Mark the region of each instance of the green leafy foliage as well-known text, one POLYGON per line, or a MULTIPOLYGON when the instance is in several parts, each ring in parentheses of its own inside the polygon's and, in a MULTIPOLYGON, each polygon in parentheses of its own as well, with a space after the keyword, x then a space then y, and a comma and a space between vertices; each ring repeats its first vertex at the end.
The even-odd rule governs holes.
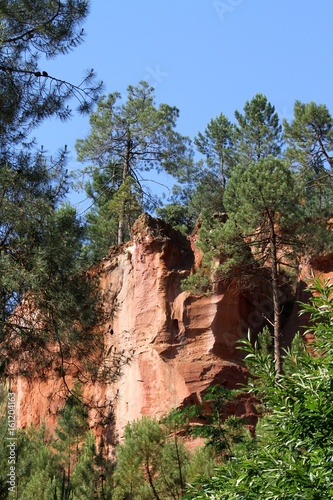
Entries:
POLYGON ((227 389, 221 386, 213 386, 208 388, 202 399, 202 404, 183 408, 183 412, 190 420, 196 422, 189 427, 191 435, 202 437, 205 441, 205 445, 213 449, 216 456, 223 460, 227 460, 231 459, 235 445, 245 441, 247 438, 247 433, 244 426, 245 422, 243 419, 233 416, 228 415, 228 403, 234 400, 237 391, 227 389))
POLYGON ((253 375, 253 381, 249 389, 260 395, 267 413, 258 426, 255 444, 247 453, 237 456, 234 460, 219 468, 212 479, 203 479, 189 489, 185 498, 208 499, 251 499, 274 500, 309 499, 313 500, 331 498, 333 493, 332 459, 333 455, 332 438, 333 421, 332 402, 332 349, 322 350, 323 345, 332 345, 332 317, 331 284, 315 279, 310 288, 315 295, 308 304, 303 305, 306 312, 310 312, 313 323, 314 344, 310 347, 316 351, 316 357, 301 347, 298 339, 285 354, 284 371, 277 380, 274 373, 272 356, 265 347, 262 352, 258 343, 253 346, 250 341, 243 341, 240 347, 248 353, 245 359, 253 375))
POLYGON ((163 207, 159 207, 155 210, 158 217, 162 219, 171 225, 175 230, 179 230, 184 234, 189 234, 193 228, 194 221, 191 213, 188 207, 181 204, 181 203, 176 202, 174 203, 169 203, 163 207))

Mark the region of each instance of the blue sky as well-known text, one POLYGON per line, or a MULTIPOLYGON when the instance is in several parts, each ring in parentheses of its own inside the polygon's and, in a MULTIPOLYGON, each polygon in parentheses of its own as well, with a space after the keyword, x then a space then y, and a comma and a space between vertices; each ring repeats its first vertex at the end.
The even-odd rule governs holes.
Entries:
MULTIPOLYGON (((332 76, 333 32, 333 0, 200 0, 130 0, 118 1, 92 0, 90 14, 85 25, 86 41, 70 54, 45 63, 45 70, 58 77, 74 82, 79 82, 85 68, 93 68, 104 82, 106 94, 117 90, 125 97, 128 84, 136 85, 140 80, 147 80, 156 90, 156 103, 164 102, 180 109, 178 130, 193 139, 199 131, 203 132, 209 121, 222 112, 233 121, 235 109, 242 110, 246 100, 250 100, 258 91, 264 93, 282 117, 291 120, 295 99, 326 104, 333 114, 332 76)), ((68 124, 52 121, 43 124, 35 134, 38 140, 51 154, 66 143, 72 153, 69 170, 78 168, 74 146, 76 138, 84 138, 89 132, 89 117, 75 116, 68 124)), ((75 202, 85 197, 81 195, 72 197, 75 202)))

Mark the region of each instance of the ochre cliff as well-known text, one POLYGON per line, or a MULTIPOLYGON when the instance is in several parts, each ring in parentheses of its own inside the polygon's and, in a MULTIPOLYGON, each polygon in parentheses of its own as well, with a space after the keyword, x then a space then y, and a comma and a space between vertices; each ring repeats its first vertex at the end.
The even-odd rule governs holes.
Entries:
MULTIPOLYGON (((126 423, 143 415, 161 416, 173 408, 198 401, 206 387, 217 384, 232 388, 246 381, 246 371, 242 362, 240 353, 235 347, 237 340, 245 334, 248 327, 257 330, 263 328, 263 317, 270 315, 269 304, 259 295, 242 294, 233 284, 218 285, 215 293, 208 297, 195 297, 181 290, 181 280, 190 273, 200 260, 200 252, 196 249, 194 239, 188 239, 160 220, 155 219, 143 214, 134 225, 131 241, 120 247, 111 249, 110 254, 100 263, 101 287, 109 292, 107 306, 112 313, 112 319, 105 327, 105 345, 108 353, 121 352, 130 357, 129 361, 122 369, 122 374, 114 384, 91 384, 84 387, 85 395, 101 405, 105 400, 113 400, 114 422, 103 430, 106 437, 121 437, 126 423)), ((54 426, 56 413, 63 403, 63 395, 58 390, 60 382, 52 376, 46 381, 15 379, 12 388, 17 394, 18 425, 25 428, 30 422, 37 424, 44 418, 52 430, 54 426)), ((251 415, 252 409, 241 399, 235 413, 251 415)))

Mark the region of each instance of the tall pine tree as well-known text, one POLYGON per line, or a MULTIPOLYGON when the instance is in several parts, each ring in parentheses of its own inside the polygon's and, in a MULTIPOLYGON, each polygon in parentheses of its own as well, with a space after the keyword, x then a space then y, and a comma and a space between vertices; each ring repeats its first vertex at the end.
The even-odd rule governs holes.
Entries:
MULTIPOLYGON (((187 161, 189 153, 187 149, 188 140, 175 130, 177 120, 179 113, 178 109, 162 103, 157 107, 154 101, 154 89, 145 82, 141 82, 136 86, 128 86, 127 101, 121 104, 121 95, 117 92, 103 98, 99 101, 97 111, 90 116, 91 131, 87 138, 78 140, 76 145, 79 160, 91 164, 86 170, 94 175, 94 184, 88 186, 88 194, 93 192, 103 176, 107 178, 106 182, 94 196, 100 199, 106 198, 106 203, 118 193, 119 197, 119 203, 107 210, 109 218, 114 219, 117 225, 117 237, 111 234, 109 244, 116 243, 121 244, 128 238, 132 207, 135 206, 134 212, 135 216, 138 208, 144 207, 149 200, 149 193, 145 193, 143 186, 144 177, 143 173, 152 169, 173 174, 187 161)), ((105 217, 100 205, 97 213, 105 217)))
POLYGON ((83 377, 100 377, 96 372, 97 356, 100 361, 103 350, 103 339, 97 327, 104 318, 97 281, 88 276, 79 259, 84 236, 84 226, 73 208, 65 204, 69 183, 66 172, 66 151, 62 152, 52 163, 42 151, 36 148, 30 134, 47 117, 69 118, 71 113, 69 106, 71 99, 76 100, 80 112, 88 111, 100 94, 100 84, 94 84, 92 71, 78 86, 46 71, 42 61, 68 53, 84 40, 81 26, 89 12, 89 3, 85 0, 61 1, 0 0, 0 116, 0 184, 2 196, 0 202, 0 331, 1 354, 0 359, 1 372, 10 377, 19 373, 28 376, 32 373, 43 376, 51 367, 61 377, 67 390, 66 372, 73 369, 83 377), (90 335, 94 327, 96 335, 90 335))
POLYGON ((254 161, 257 161, 271 155, 275 157, 279 157, 281 152, 282 138, 282 127, 279 122, 279 118, 274 106, 268 101, 265 95, 258 93, 251 100, 245 103, 243 113, 235 110, 235 116, 237 120, 235 131, 235 141, 237 152, 237 161, 244 166, 254 161))

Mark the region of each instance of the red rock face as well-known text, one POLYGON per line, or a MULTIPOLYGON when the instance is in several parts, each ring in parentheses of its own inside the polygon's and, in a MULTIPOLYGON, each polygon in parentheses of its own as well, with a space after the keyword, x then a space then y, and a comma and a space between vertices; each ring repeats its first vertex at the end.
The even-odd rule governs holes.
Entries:
MULTIPOLYGON (((232 286, 222 287, 211 297, 195 297, 181 290, 181 282, 193 269, 194 263, 201 259, 191 248, 190 241, 164 223, 143 214, 134 226, 132 241, 117 249, 112 249, 109 256, 102 261, 101 286, 110 293, 107 306, 112 312, 112 321, 105 326, 105 340, 107 353, 122 352, 130 356, 130 362, 123 367, 122 374, 117 383, 85 386, 85 395, 100 404, 105 398, 113 400, 117 394, 114 404, 115 421, 113 430, 120 439, 126 423, 143 415, 161 416, 173 408, 200 400, 201 393, 210 385, 221 384, 230 389, 246 382, 246 371, 241 360, 241 354, 235 347, 237 341, 247 330, 254 307, 249 300, 232 286)), ((14 381, 13 390, 18 393, 18 425, 24 427, 31 422, 38 424, 44 417, 47 424, 53 428, 57 411, 63 401, 63 393, 57 394, 60 382, 51 378, 46 382, 19 380, 14 381)))
MULTIPOLYGON (((307 259, 302 262, 299 275, 294 306, 291 314, 285 327, 285 343, 289 345, 296 331, 304 333, 307 328, 309 317, 307 314, 300 315, 301 306, 300 303, 307 303, 312 294, 307 289, 313 278, 320 277, 323 281, 328 280, 333 283, 333 255, 326 255, 323 256, 307 259)), ((304 338, 310 342, 313 340, 312 334, 306 334, 304 338)))

